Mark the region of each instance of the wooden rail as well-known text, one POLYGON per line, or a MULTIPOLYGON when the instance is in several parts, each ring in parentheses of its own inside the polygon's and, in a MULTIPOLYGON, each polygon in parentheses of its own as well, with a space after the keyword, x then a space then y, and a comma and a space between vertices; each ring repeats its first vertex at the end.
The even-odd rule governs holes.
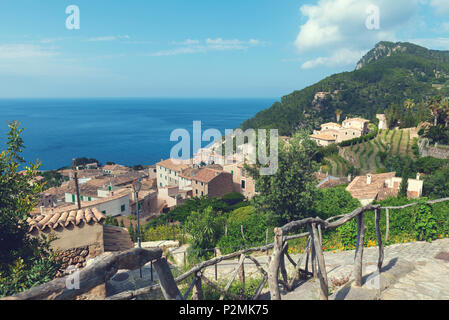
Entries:
MULTIPOLYGON (((221 299, 226 298, 234 300, 248 299, 244 296, 231 294, 229 290, 238 273, 245 279, 244 264, 246 259, 252 261, 263 277, 254 295, 248 298, 257 301, 267 281, 272 300, 281 300, 280 285, 282 285, 285 291, 291 291, 298 276, 302 275, 319 279, 320 285, 320 299, 328 300, 328 281, 325 261, 322 246, 322 231, 335 229, 353 219, 357 219, 357 242, 354 261, 354 279, 357 286, 362 286, 362 273, 364 242, 366 229, 364 218, 366 212, 375 212, 375 222, 376 234, 379 250, 378 263, 377 268, 380 275, 384 258, 384 249, 380 227, 381 210, 386 210, 386 236, 388 236, 390 210, 405 209, 419 204, 414 203, 396 207, 382 207, 378 205, 369 205, 358 208, 349 214, 336 216, 324 220, 318 217, 294 221, 274 230, 274 242, 261 247, 247 248, 200 263, 178 277, 174 279, 165 257, 162 256, 162 250, 157 248, 151 249, 133 249, 123 252, 97 257, 95 262, 80 271, 80 290, 67 290, 66 285, 66 278, 57 279, 6 299, 73 299, 77 296, 90 290, 98 285, 107 281, 120 269, 128 269, 133 270, 148 262, 152 261, 161 282, 145 288, 123 292, 107 298, 107 300, 129 300, 161 290, 166 300, 186 300, 191 293, 193 301, 203 299, 202 284, 206 285, 221 293, 221 299), (235 258, 240 259, 234 271, 223 289, 204 275, 204 269, 235 258), (309 237, 305 250, 296 263, 288 253, 288 241, 305 237, 309 237), (263 268, 257 260, 248 254, 256 252, 267 252, 272 249, 267 271, 263 268), (182 296, 178 288, 178 284, 193 276, 187 291, 182 296), (294 267, 294 272, 289 281, 285 262, 285 257, 294 267), (297 232, 305 228, 309 231, 300 234, 287 236, 287 234, 297 232), (305 257, 305 270, 301 270, 301 264, 305 257), (309 263, 311 268, 309 272, 309 263)), ((449 201, 449 198, 427 201, 427 205, 449 201)))

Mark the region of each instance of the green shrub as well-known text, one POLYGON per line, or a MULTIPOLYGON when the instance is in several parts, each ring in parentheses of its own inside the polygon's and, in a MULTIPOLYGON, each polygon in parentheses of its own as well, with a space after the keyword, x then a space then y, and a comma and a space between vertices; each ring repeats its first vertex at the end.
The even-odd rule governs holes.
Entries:
POLYGON ((255 214, 255 208, 252 206, 247 206, 235 210, 231 212, 227 220, 228 223, 244 223, 248 221, 251 216, 255 214))
POLYGON ((179 226, 165 225, 161 225, 156 227, 146 229, 144 235, 144 241, 150 241, 171 240, 178 240, 182 241, 183 237, 183 233, 181 228, 179 226))
POLYGON ((339 227, 338 226, 337 232, 341 241, 341 242, 344 247, 349 247, 356 246, 357 238, 357 224, 355 219, 353 219, 345 224, 339 227))
POLYGON ((269 239, 271 239, 273 233, 272 228, 269 228, 266 222, 266 218, 256 212, 254 207, 250 206, 242 208, 236 210, 231 213, 227 220, 227 236, 223 235, 220 239, 217 245, 225 254, 233 252, 243 247, 248 246, 252 247, 265 244, 266 234, 267 227, 270 233, 269 239), (241 227, 243 226, 245 241, 243 238, 241 232, 241 227))
POLYGON ((432 215, 432 207, 421 200, 420 204, 415 207, 413 218, 413 222, 414 226, 416 239, 419 241, 426 241, 431 242, 436 238, 437 230, 437 222, 436 218, 432 215))
POLYGON ((223 196, 222 199, 227 205, 231 206, 239 203, 245 200, 245 197, 240 193, 236 192, 232 192, 223 196))

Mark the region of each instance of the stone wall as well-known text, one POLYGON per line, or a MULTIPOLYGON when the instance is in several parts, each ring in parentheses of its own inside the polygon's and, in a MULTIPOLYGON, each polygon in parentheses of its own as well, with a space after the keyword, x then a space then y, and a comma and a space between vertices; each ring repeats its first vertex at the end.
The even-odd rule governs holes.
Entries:
POLYGON ((432 146, 430 146, 428 139, 423 139, 420 144, 419 147, 421 157, 425 157, 429 156, 440 159, 449 159, 449 147, 445 146, 446 147, 438 147, 438 145, 432 146))
POLYGON ((58 254, 58 258, 62 263, 61 267, 56 276, 57 278, 62 277, 68 274, 65 270, 71 266, 81 269, 85 267, 88 260, 96 257, 100 255, 104 252, 103 248, 98 244, 94 244, 92 245, 79 247, 61 251, 58 254))

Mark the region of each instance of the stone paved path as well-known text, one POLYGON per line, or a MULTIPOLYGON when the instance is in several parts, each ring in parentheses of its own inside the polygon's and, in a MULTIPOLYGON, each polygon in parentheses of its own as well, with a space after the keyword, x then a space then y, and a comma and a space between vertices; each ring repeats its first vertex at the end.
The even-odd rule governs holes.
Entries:
MULTIPOLYGON (((445 252, 449 254, 449 239, 441 239, 432 243, 416 242, 392 245, 385 248, 384 266, 388 275, 388 283, 378 298, 385 300, 436 299, 449 300, 449 261, 434 258, 440 253, 445 252)), ((329 285, 332 286, 332 280, 343 277, 349 277, 351 281, 354 265, 354 250, 342 252, 325 252, 326 269, 328 273, 329 285)), ((129 279, 122 281, 110 281, 111 292, 115 293, 126 290, 139 288, 150 285, 149 264, 143 267, 143 279, 141 279, 139 270, 133 271, 120 270, 120 272, 129 275, 129 279)), ((314 300, 319 298, 319 284, 312 280, 301 285, 294 291, 283 295, 282 300, 314 300)), ((365 277, 376 270, 378 255, 378 247, 364 248, 364 268, 363 273, 365 277)), ((224 261, 218 265, 218 273, 220 280, 229 278, 238 264, 237 260, 224 261)), ((249 277, 255 276, 260 278, 260 273, 251 261, 245 259, 245 274, 249 277)), ((256 257, 260 264, 267 270, 268 256, 262 255, 256 257)), ((215 274, 215 267, 206 268, 205 274, 209 279, 214 280, 215 274)), ((292 266, 286 259, 287 267, 291 275, 292 266)), ((186 248, 179 248, 173 253, 182 253, 186 248)), ((335 292, 340 288, 334 287, 331 291, 335 292)), ((298 260, 299 256, 293 256, 294 261, 298 260)), ((177 260, 181 260, 182 254, 180 254, 177 260)), ((154 272, 154 280, 157 280, 157 276, 154 272)), ((360 299, 364 298, 361 292, 360 299)), ((365 298, 370 299, 369 294, 365 298)), ((302 265, 304 269, 304 260, 302 265)))
MULTIPOLYGON (((385 248, 384 266, 388 269, 394 267, 394 283, 381 293, 380 300, 428 299, 440 299, 449 300, 449 262, 434 258, 441 252, 449 252, 449 239, 441 239, 431 243, 423 242, 417 242, 391 245, 385 248)), ((348 277, 352 280, 352 276, 354 265, 354 250, 341 252, 325 252, 326 269, 328 273, 329 284, 332 285, 332 279, 337 279, 343 277, 348 277)), ((309 281, 290 293, 284 294, 283 299, 288 300, 313 300, 319 298, 319 284, 309 281)), ((377 269, 378 247, 364 248, 364 258, 363 274, 365 277, 377 269)), ((217 267, 220 277, 227 278, 231 275, 237 264, 236 260, 223 262, 217 267)), ((246 275, 260 275, 251 261, 246 261, 245 266, 246 275)), ((266 270, 267 269, 268 257, 264 255, 256 258, 266 270)), ((206 275, 212 279, 215 273, 214 266, 206 269, 206 275)), ((293 266, 286 260, 290 275, 293 266)), ((299 256, 292 256, 296 262, 299 256)), ((331 288, 335 291, 339 288, 331 288)), ((304 269, 304 260, 302 265, 304 269)))

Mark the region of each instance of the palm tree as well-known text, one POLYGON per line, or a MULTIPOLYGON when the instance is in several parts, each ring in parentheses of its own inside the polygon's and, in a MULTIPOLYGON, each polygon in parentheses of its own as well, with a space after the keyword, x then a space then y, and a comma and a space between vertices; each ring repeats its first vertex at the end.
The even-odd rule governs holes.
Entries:
POLYGON ((440 106, 440 110, 444 116, 445 126, 445 128, 447 128, 449 123, 449 98, 447 97, 445 97, 442 101, 440 106))
POLYGON ((415 107, 415 103, 413 99, 408 99, 404 102, 404 106, 406 110, 410 110, 414 108, 415 107))
POLYGON ((337 123, 341 122, 340 121, 341 114, 343 113, 342 110, 338 109, 334 111, 336 112, 335 113, 337 118, 337 123))
POLYGON ((436 96, 432 98, 427 102, 427 106, 430 110, 432 114, 434 117, 434 126, 437 126, 438 122, 439 113, 441 109, 441 105, 442 97, 440 96, 436 96))

